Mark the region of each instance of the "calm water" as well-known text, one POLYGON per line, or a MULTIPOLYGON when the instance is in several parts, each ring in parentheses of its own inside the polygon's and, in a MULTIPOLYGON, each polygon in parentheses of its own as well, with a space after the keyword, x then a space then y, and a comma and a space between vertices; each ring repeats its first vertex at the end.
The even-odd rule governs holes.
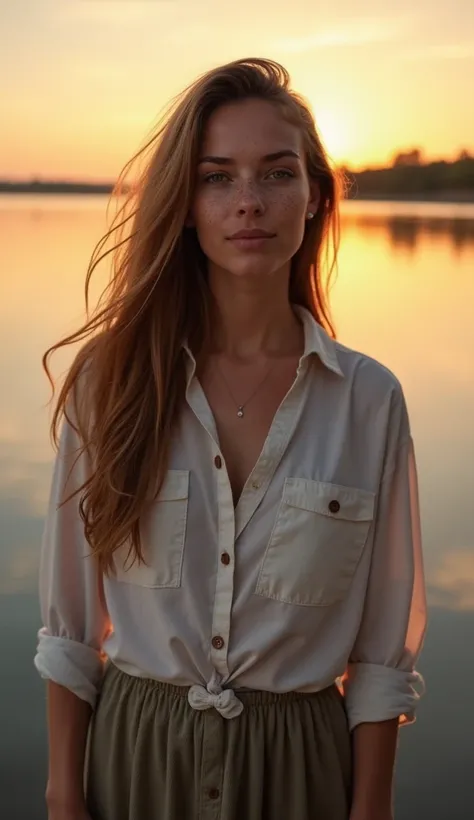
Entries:
MULTIPOLYGON (((339 276, 333 290, 333 307, 340 340, 381 360, 399 376, 405 388, 417 450, 431 624, 419 668, 427 680, 427 692, 419 708, 417 724, 401 731, 397 784, 397 820, 468 820, 474 813, 474 206, 350 203, 345 206, 339 276)), ((40 538, 52 467, 52 452, 48 436, 47 385, 39 364, 45 347, 73 328, 82 315, 83 279, 89 255, 105 224, 105 199, 98 197, 9 197, 0 198, 0 266, 2 281, 0 336, 1 403, 0 408, 0 666, 0 815, 6 818, 38 820, 45 817, 42 794, 46 771, 44 689, 32 665, 39 619, 36 589, 40 538)), ((56 360, 57 375, 69 364, 68 355, 56 360)))

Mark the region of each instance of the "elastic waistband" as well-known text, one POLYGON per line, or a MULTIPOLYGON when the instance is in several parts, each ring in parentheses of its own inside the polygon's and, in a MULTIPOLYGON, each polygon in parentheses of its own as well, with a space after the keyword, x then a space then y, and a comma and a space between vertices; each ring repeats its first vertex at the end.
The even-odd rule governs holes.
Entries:
POLYGON ((182 686, 146 677, 131 675, 122 670, 109 661, 106 673, 107 677, 121 678, 123 683, 145 689, 187 700, 193 709, 202 710, 214 707, 224 716, 236 716, 245 708, 249 708, 305 700, 311 700, 330 697, 342 698, 339 688, 335 682, 319 690, 311 692, 303 692, 293 691, 280 693, 268 691, 234 687, 227 688, 218 686, 213 682, 207 684, 197 684, 190 686, 182 686))

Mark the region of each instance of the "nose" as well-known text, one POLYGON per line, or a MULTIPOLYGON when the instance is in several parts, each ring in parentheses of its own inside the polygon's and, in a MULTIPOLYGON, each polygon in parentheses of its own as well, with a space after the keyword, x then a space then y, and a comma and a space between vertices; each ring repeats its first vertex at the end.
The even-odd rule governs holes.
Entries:
POLYGON ((264 199, 255 184, 251 182, 248 182, 240 186, 237 199, 237 211, 239 216, 251 215, 256 216, 262 215, 266 209, 264 199))

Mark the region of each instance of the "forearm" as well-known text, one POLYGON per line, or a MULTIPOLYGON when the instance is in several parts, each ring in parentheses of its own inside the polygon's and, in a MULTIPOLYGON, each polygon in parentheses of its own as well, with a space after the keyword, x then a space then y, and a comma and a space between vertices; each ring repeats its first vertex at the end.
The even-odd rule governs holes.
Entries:
POLYGON ((84 802, 84 766, 88 729, 92 710, 90 705, 65 688, 49 680, 48 685, 48 724, 49 746, 49 770, 46 797, 49 807, 64 806, 81 806, 84 802))
POLYGON ((352 734, 353 748, 353 795, 351 813, 351 820, 390 820, 393 815, 392 803, 393 777, 398 735, 398 718, 374 723, 361 723, 355 727, 352 734))

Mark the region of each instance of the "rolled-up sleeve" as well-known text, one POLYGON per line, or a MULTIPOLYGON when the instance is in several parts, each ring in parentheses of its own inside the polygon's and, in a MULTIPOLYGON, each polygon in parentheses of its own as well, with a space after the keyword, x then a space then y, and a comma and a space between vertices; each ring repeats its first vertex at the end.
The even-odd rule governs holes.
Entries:
POLYGON ((409 431, 405 403, 402 395, 399 404, 399 418, 394 424, 379 493, 374 523, 373 546, 369 579, 360 628, 352 651, 343 684, 350 729, 363 722, 377 722, 399 717, 399 725, 414 722, 416 704, 424 690, 424 681, 415 668, 422 646, 426 627, 426 602, 422 550, 417 473, 413 440, 409 431))
POLYGON ((95 560, 91 557, 79 511, 80 493, 59 507, 60 502, 84 484, 90 470, 90 461, 85 452, 77 458, 80 451, 80 439, 72 426, 65 418, 61 430, 58 452, 55 460, 48 507, 42 541, 39 585, 41 612, 43 626, 39 631, 35 666, 42 677, 64 686, 94 707, 103 672, 104 660, 102 646, 110 627, 101 581, 95 560))

